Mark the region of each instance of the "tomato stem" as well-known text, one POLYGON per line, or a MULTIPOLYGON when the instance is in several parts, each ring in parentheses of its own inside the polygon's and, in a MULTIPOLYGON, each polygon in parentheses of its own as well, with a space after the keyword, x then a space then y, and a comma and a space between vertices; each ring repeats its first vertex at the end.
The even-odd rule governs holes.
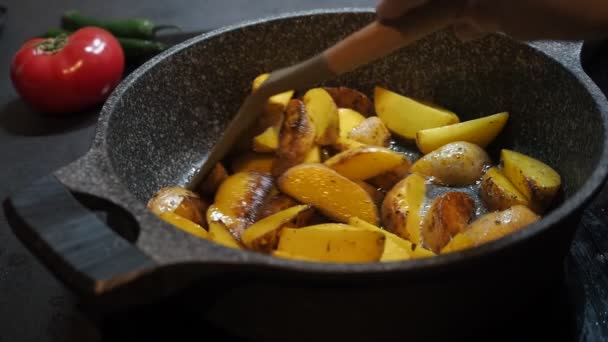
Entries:
POLYGON ((68 42, 68 38, 67 34, 60 34, 53 38, 49 38, 42 41, 36 45, 37 50, 41 53, 48 54, 54 54, 62 50, 67 43, 68 42))

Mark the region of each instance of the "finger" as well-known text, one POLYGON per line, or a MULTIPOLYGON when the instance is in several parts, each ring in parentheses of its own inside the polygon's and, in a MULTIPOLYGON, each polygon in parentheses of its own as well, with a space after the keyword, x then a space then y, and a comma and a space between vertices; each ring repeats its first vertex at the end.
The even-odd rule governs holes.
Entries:
POLYGON ((407 11, 413 8, 419 7, 429 0, 381 0, 376 9, 376 12, 380 19, 381 20, 388 20, 397 18, 403 15, 407 11))

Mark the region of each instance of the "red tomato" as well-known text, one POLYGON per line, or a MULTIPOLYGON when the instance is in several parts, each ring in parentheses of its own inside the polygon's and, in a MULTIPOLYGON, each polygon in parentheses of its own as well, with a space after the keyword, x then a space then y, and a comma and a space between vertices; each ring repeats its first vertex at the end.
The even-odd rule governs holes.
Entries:
POLYGON ((25 43, 14 57, 11 67, 11 78, 14 86, 23 100, 39 111, 50 113, 69 113, 78 112, 103 102, 120 81, 124 70, 125 59, 123 51, 117 39, 110 33, 105 30, 94 27, 87 27, 79 30, 66 37, 43 39, 33 39, 25 43))

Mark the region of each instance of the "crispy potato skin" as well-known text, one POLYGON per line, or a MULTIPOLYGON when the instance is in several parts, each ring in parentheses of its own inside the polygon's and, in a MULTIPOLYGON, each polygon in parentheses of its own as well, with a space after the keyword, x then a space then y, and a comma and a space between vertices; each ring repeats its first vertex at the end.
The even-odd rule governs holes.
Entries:
POLYGON ((426 214, 422 226, 422 236, 423 244, 434 252, 439 253, 443 247, 447 245, 453 236, 465 230, 469 224, 474 214, 475 208, 475 201, 468 195, 461 192, 447 192, 434 199, 429 210, 426 214))
POLYGON ((336 104, 339 108, 349 108, 354 110, 365 116, 369 116, 372 115, 373 108, 372 103, 368 97, 364 94, 356 90, 346 87, 326 87, 322 89, 324 89, 328 92, 333 99, 336 104))
POLYGON ((288 104, 279 137, 279 145, 273 165, 272 174, 275 178, 279 176, 288 169, 304 162, 309 151, 313 148, 316 136, 315 127, 307 113, 306 109, 303 102, 299 100, 291 100, 288 104))
POLYGON ((445 145, 426 155, 414 163, 410 171, 434 178, 435 182, 449 186, 464 186, 473 184, 481 179, 485 168, 492 163, 485 150, 478 146, 467 142, 456 142, 445 145))
POLYGON ((418 174, 412 174, 395 185, 386 195, 382 204, 381 211, 381 217, 384 228, 393 233, 416 244, 420 244, 421 237, 420 230, 420 219, 419 212, 426 193, 426 180, 418 174))
POLYGON ((234 237, 239 241, 242 233, 249 225, 253 224, 273 185, 273 179, 267 174, 252 172, 242 172, 229 176, 222 184, 216 194, 214 204, 215 211, 211 215, 213 220, 222 222, 234 237))
POLYGON ((391 138, 390 132, 383 122, 378 117, 374 116, 366 119, 357 126, 352 129, 348 135, 348 138, 362 143, 368 145, 387 147, 389 146, 391 138))
POLYGON ((184 188, 178 187, 166 187, 161 189, 149 200, 147 205, 148 209, 158 215, 164 212, 170 212, 204 227, 206 226, 205 213, 209 205, 208 203, 197 194, 184 188))
POLYGON ((492 166, 484 175, 481 182, 480 191, 480 196, 488 209, 492 211, 499 211, 508 209, 515 205, 523 205, 528 206, 528 201, 524 195, 516 189, 498 168, 492 166))

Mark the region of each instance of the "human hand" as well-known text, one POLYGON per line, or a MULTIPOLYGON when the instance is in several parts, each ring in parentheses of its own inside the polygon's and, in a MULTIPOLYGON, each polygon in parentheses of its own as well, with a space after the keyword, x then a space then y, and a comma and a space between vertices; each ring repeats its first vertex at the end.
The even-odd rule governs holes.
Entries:
POLYGON ((380 21, 404 31, 420 26, 453 27, 457 36, 463 40, 469 40, 490 32, 502 32, 519 39, 527 40, 538 39, 559 39, 563 40, 576 39, 599 39, 608 37, 608 3, 604 0, 445 0, 381 0, 376 10, 380 21))

